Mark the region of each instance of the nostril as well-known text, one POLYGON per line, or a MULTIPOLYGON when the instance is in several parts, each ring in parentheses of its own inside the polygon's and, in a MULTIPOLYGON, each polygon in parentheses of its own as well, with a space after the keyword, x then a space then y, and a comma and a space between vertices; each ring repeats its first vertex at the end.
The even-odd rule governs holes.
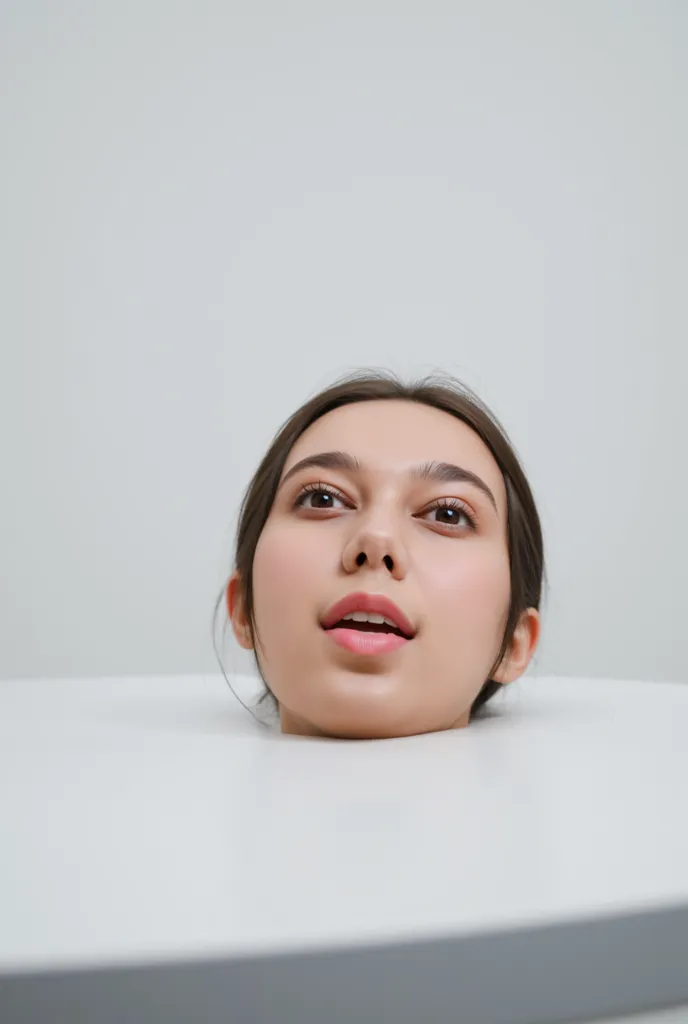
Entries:
POLYGON ((386 566, 390 572, 393 570, 393 561, 391 557, 392 556, 386 555, 383 560, 386 566))

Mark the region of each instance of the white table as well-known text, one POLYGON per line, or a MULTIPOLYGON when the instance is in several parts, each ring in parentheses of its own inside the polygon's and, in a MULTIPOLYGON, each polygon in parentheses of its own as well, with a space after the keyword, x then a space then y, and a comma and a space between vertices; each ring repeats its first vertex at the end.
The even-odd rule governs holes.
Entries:
POLYGON ((221 676, 0 682, 0 1018, 4 1024, 28 1020, 117 1022, 256 1021, 351 1023, 369 1021, 568 1021, 688 1002, 688 685, 557 679, 522 680, 496 699, 491 715, 461 731, 395 740, 358 742, 287 737, 258 724, 236 704, 221 676))

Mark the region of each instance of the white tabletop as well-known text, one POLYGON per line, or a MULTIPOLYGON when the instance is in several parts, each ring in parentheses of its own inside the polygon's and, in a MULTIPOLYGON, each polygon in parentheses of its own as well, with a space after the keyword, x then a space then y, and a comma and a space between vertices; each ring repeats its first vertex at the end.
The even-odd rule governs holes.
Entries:
POLYGON ((560 679, 523 680, 494 705, 500 714, 455 732, 376 742, 328 741, 281 736, 254 722, 233 700, 221 676, 0 682, 0 805, 5 839, 0 848, 0 966, 110 962, 217 950, 239 952, 501 927, 538 920, 585 916, 688 900, 688 686, 560 679))
POLYGON ((459 936, 688 904, 688 686, 599 680, 525 679, 504 690, 488 717, 458 731, 385 741, 337 741, 284 736, 257 723, 236 703, 221 676, 0 682, 0 973, 346 947, 425 937, 459 936))

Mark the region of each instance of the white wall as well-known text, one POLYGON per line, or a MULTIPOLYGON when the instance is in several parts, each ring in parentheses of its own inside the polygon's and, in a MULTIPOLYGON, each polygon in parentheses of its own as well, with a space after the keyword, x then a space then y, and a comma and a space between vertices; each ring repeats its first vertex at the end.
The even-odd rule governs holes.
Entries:
POLYGON ((669 0, 421 0, 411 3, 246 0, 5 2, 0 4, 0 189, 7 202, 0 237, 0 433, 1 457, 0 676, 189 672, 216 667, 208 635, 212 602, 229 566, 236 507, 253 467, 279 423, 313 390, 356 364, 389 365, 406 373, 444 367, 475 385, 506 423, 529 469, 547 532, 551 590, 539 671, 688 680, 683 643, 688 573, 685 378, 688 246, 688 3, 669 0))

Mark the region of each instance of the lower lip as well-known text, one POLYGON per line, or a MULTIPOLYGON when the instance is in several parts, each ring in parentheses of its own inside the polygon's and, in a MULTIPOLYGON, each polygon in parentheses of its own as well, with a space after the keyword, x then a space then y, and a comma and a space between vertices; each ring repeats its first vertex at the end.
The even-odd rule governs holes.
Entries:
POLYGON ((364 655, 378 655, 392 652, 397 650, 409 643, 407 638, 391 633, 366 632, 361 630, 342 628, 334 628, 326 631, 327 635, 338 645, 353 653, 364 655))

